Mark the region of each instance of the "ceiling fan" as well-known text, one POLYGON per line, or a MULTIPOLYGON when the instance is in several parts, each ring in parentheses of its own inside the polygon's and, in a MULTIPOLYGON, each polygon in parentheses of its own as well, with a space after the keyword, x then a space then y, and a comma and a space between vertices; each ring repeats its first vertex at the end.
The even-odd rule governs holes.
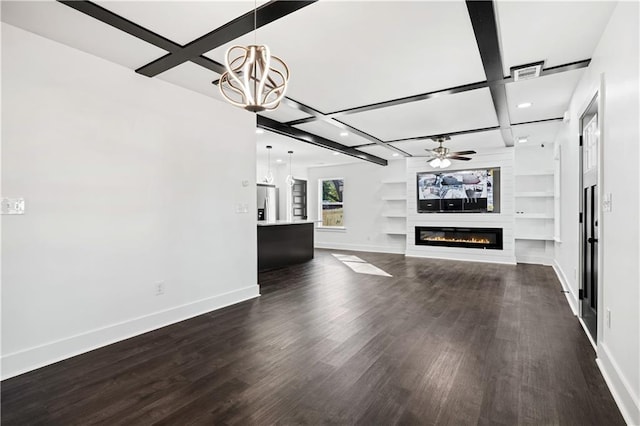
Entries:
POLYGON ((450 140, 450 136, 438 136, 438 137, 431 138, 440 145, 436 148, 426 150, 432 157, 427 160, 432 167, 437 168, 445 168, 452 164, 451 163, 450 159, 466 161, 472 160, 464 155, 476 154, 476 151, 471 150, 456 152, 450 152, 450 149, 443 147, 443 143, 448 140, 450 140))

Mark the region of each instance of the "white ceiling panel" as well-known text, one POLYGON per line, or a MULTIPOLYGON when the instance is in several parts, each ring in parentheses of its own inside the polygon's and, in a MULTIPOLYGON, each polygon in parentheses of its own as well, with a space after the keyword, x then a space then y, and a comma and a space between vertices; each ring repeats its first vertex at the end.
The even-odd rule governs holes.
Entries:
POLYGON ((268 111, 260 112, 259 114, 266 117, 282 122, 286 122, 300 119, 305 118, 310 116, 308 114, 288 105, 286 100, 282 101, 278 108, 272 111, 268 111))
POLYGON ((53 1, 1 1, 2 10, 1 17, 4 22, 102 58, 129 68, 134 69, 163 55, 167 52, 128 34, 81 13, 61 3, 53 1))
POLYGON ((381 109, 343 116, 340 120, 385 141, 399 139, 481 128, 497 126, 498 122, 489 89, 485 88, 451 95, 442 96, 422 101, 381 109))
POLYGON ((497 12, 500 31, 505 76, 510 74, 510 67, 545 60, 545 68, 590 58, 617 2, 608 1, 503 1, 497 2, 497 12))
POLYGON ((549 144, 554 143, 556 135, 562 124, 562 121, 557 121, 545 122, 514 126, 511 127, 514 138, 516 148, 535 146, 542 144, 549 144), (518 138, 527 138, 527 143, 518 143, 518 138))
POLYGON ((211 83, 219 78, 218 74, 191 62, 185 62, 155 77, 163 80, 214 98, 223 101, 224 100, 217 86, 211 83))
POLYGON ((294 126, 309 133, 317 135, 342 144, 348 146, 367 144, 371 143, 371 141, 329 123, 322 121, 314 121, 307 123, 294 126), (342 132, 347 132, 347 136, 341 136, 342 132))
MULTIPOLYGON (((492 131, 477 132, 461 135, 452 136, 450 140, 442 145, 454 151, 474 150, 480 153, 487 151, 494 151, 502 148, 506 149, 501 134, 500 130, 490 130, 492 131)), ((405 151, 414 156, 428 156, 425 150, 435 148, 439 145, 430 139, 429 140, 409 141, 404 142, 392 143, 396 147, 405 151)))
POLYGON ((387 160, 397 160, 406 158, 400 154, 398 154, 393 151, 392 150, 379 145, 374 145, 360 148, 357 149, 361 151, 387 160))
MULTIPOLYGON (((132 21, 179 44, 186 44, 204 35, 234 19, 254 9, 254 2, 241 0, 229 1, 115 1, 97 1, 96 3, 120 16, 132 21)), ((259 0, 258 5, 266 2, 266 0, 259 0)))
MULTIPOLYGON (((384 1, 378 2, 317 2, 258 30, 257 42, 268 44, 273 54, 283 59, 291 67, 291 77, 288 95, 326 113, 338 110, 485 80, 485 76, 467 9, 462 0, 447 2, 384 1)), ((231 45, 253 43, 255 35, 249 34, 206 54, 216 61, 223 62, 225 52, 231 45)))
POLYGON ((292 165, 296 168, 352 163, 364 161, 351 156, 342 154, 334 155, 334 151, 326 149, 291 138, 267 131, 262 134, 257 134, 257 160, 258 164, 266 164, 268 156, 266 146, 270 145, 273 147, 271 151, 271 157, 272 167, 282 164, 288 165, 289 157, 286 151, 293 150, 292 159, 292 165))
POLYGON ((569 102, 576 86, 585 69, 580 69, 533 79, 506 84, 506 89, 511 123, 518 123, 544 119, 561 117, 568 108, 569 102), (529 108, 517 108, 517 105, 526 102, 532 103, 529 108))

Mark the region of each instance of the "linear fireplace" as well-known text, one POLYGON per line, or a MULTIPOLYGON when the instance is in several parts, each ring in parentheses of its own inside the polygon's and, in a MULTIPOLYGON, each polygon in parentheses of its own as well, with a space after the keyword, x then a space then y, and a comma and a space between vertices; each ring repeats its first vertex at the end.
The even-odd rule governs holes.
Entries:
POLYGON ((503 250, 503 233, 501 228, 468 228, 446 227, 415 227, 415 245, 442 246, 503 250))

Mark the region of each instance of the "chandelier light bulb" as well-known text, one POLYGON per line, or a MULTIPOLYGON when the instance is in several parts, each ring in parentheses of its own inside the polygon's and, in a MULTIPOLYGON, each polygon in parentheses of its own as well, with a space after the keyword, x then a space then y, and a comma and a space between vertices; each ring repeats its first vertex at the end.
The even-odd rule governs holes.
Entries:
POLYGON ((245 47, 236 45, 229 48, 226 53, 225 58, 226 72, 221 76, 218 86, 223 97, 233 105, 254 112, 276 109, 284 97, 290 75, 288 66, 279 58, 271 55, 267 45, 250 45, 245 47))
POLYGON ((265 176, 264 181, 268 184, 272 184, 274 180, 274 178, 270 168, 270 153, 272 148, 273 147, 269 145, 267 146, 266 146, 268 154, 268 170, 266 175, 265 176))
POLYGON ((289 157, 289 173, 285 180, 286 184, 292 187, 294 185, 295 181, 295 180, 292 174, 292 157, 293 151, 288 151, 289 157))

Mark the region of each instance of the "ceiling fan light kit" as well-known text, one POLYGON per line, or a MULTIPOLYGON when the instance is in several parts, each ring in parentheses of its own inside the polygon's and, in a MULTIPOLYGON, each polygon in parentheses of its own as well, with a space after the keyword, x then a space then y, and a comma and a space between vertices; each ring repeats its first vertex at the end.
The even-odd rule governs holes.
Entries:
POLYGON ((425 150, 433 156, 427 160, 427 161, 432 168, 445 168, 451 166, 451 159, 466 161, 472 160, 464 155, 469 155, 477 153, 472 150, 456 152, 450 152, 450 148, 443 147, 443 143, 448 140, 450 140, 450 136, 441 136, 432 139, 440 145, 438 147, 431 150, 425 150))

